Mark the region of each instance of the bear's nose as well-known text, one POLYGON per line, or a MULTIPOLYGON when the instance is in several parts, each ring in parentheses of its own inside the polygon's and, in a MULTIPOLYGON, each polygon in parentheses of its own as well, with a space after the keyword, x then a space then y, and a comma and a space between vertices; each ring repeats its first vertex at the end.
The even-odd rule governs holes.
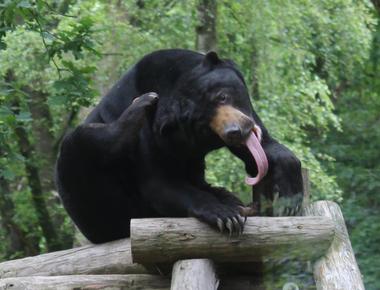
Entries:
POLYGON ((237 124, 230 124, 230 125, 226 127, 224 131, 227 140, 228 139, 230 141, 237 141, 242 139, 242 132, 240 126, 237 124))

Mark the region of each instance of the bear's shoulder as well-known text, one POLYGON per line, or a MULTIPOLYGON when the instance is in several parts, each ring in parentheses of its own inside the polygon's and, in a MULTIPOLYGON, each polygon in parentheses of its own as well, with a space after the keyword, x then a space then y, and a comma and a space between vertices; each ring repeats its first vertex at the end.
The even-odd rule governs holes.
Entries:
POLYGON ((136 84, 139 91, 142 92, 146 89, 160 93, 160 87, 172 88, 172 85, 183 75, 190 72, 191 70, 202 62, 204 55, 190 50, 174 49, 169 49, 165 50, 161 50, 153 52, 143 57, 136 65, 136 84))

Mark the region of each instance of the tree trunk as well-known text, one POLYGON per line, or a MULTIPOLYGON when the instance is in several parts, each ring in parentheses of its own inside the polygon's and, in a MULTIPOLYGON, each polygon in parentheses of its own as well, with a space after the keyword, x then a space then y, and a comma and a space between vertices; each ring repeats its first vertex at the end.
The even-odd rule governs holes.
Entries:
POLYGON ((49 130, 53 127, 53 123, 49 108, 47 104, 47 95, 42 92, 33 90, 27 86, 24 90, 30 97, 29 108, 33 119, 32 124, 34 144, 38 158, 38 166, 42 189, 44 193, 51 192, 54 188, 54 176, 53 178, 55 159, 55 155, 53 149, 55 143, 53 133, 49 130))
MULTIPOLYGON (((255 44, 253 44, 252 50, 252 97, 254 100, 258 100, 260 99, 259 88, 259 83, 257 71, 258 63, 259 63, 258 56, 257 48, 256 48, 255 44)), ((254 43, 254 39, 253 42, 254 43)))
MULTIPOLYGON (((15 210, 13 201, 11 197, 10 187, 8 181, 1 176, 0 177, 0 211, 1 221, 0 223, 6 234, 7 239, 6 254, 5 252, 6 257, 14 257, 20 254, 25 255, 34 255, 38 253, 35 247, 28 242, 26 235, 17 224, 12 220, 15 215, 15 210)), ((0 150, 0 156, 2 153, 0 148, 0 150)))
MULTIPOLYGON (((39 169, 36 163, 37 163, 34 145, 30 142, 28 134, 24 126, 16 125, 14 130, 21 155, 25 158, 24 166, 25 164, 25 170, 32 196, 32 200, 36 213, 39 225, 41 226, 42 232, 46 240, 48 250, 57 250, 61 248, 60 243, 50 216, 47 207, 42 184, 39 173, 39 169)), ((13 110, 15 114, 19 114, 20 102, 16 94, 13 98, 13 110)), ((7 83, 11 83, 15 81, 15 77, 12 71, 8 71, 5 80, 7 83)))
POLYGON ((216 50, 217 43, 216 30, 217 8, 217 4, 216 0, 200 0, 197 8, 198 12, 198 20, 199 24, 196 28, 196 49, 201 52, 205 53, 211 50, 216 50))
MULTIPOLYGON (((46 199, 47 208, 55 208, 60 204, 60 200, 55 191, 54 174, 57 151, 56 141, 51 129, 53 126, 53 121, 47 101, 48 97, 45 93, 31 89, 30 87, 23 87, 24 92, 28 94, 30 100, 28 104, 32 117, 32 134, 29 133, 29 136, 33 136, 33 145, 35 149, 35 160, 39 160, 33 164, 37 167, 41 185, 41 189, 46 199)), ((51 210, 51 218, 54 228, 59 229, 64 222, 66 215, 58 214, 51 210)), ((60 245, 71 246, 73 242, 72 236, 67 234, 64 232, 57 232, 60 241, 60 245)), ((75 112, 69 113, 67 121, 63 125, 62 131, 63 130, 67 131, 76 116, 75 112)))
POLYGON ((79 111, 78 109, 72 109, 67 115, 60 129, 60 132, 58 133, 54 143, 53 148, 54 155, 56 158, 57 152, 58 154, 59 147, 63 139, 69 130, 73 128, 74 124, 74 122, 77 118, 79 111))
POLYGON ((372 0, 372 2, 374 6, 374 7, 377 11, 380 16, 380 0, 372 0))
POLYGON ((34 149, 28 138, 28 135, 24 127, 18 126, 15 130, 16 135, 18 144, 22 155, 25 159, 25 169, 28 180, 28 184, 30 188, 32 196, 32 199, 38 220, 39 224, 40 225, 47 244, 48 250, 57 250, 61 248, 58 240, 57 235, 47 208, 46 203, 45 196, 44 196, 41 183, 37 166, 34 165, 33 157, 34 153, 34 149))

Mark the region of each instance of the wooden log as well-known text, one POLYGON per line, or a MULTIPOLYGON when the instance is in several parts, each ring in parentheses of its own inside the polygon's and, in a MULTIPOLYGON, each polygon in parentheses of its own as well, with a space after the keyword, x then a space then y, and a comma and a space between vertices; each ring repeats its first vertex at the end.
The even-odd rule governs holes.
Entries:
POLYGON ((330 245, 334 234, 334 224, 329 218, 317 217, 251 217, 247 219, 243 235, 238 237, 222 234, 194 218, 175 218, 135 219, 131 221, 131 244, 133 261, 139 263, 151 263, 176 261, 182 259, 189 259, 208 258, 218 262, 232 262, 259 261, 263 258, 270 259, 279 259, 291 256, 296 256, 300 258, 310 258, 322 256, 330 245))
MULTIPOLYGON (((43 276, 21 277, 0 279, 0 290, 26 290, 24 289, 33 290, 100 290, 138 290, 170 290, 170 278, 161 276, 145 274, 130 274, 128 275, 81 275, 59 276, 43 276)), ((222 279, 218 290, 263 290, 265 287, 250 277, 242 276, 240 277, 227 277, 222 279)), ((208 290, 215 288, 199 288, 208 290)), ((179 287, 178 289, 188 289, 179 287)))
POLYGON ((339 207, 336 203, 329 201, 319 201, 313 203, 304 210, 306 215, 325 217, 331 218, 336 224, 335 235, 331 246, 328 250, 327 253, 314 264, 314 276, 318 290, 365 290, 362 279, 354 254, 349 238, 342 213, 339 207))
POLYGON ((10 289, 15 290, 42 290, 94 290, 96 289, 123 290, 127 289, 132 290, 138 290, 142 289, 147 290, 166 290, 170 289, 170 279, 160 276, 142 274, 138 275, 134 274, 129 275, 82 275, 60 276, 37 276, 29 277, 7 278, 0 280, 0 290, 10 289))
POLYGON ((303 195, 304 193, 303 202, 303 208, 304 208, 310 204, 310 199, 311 195, 310 186, 309 172, 307 168, 302 168, 303 189, 303 195))
MULTIPOLYGON (((170 274, 172 270, 172 263, 152 265, 142 265, 132 263, 130 244, 130 239, 124 239, 99 245, 89 245, 82 247, 61 251, 44 254, 37 256, 14 260, 0 263, 0 278, 34 276, 47 276, 101 274, 156 274, 161 273, 170 274)), ((234 273, 242 275, 248 275, 256 272, 255 267, 247 263, 236 263, 234 264, 226 263, 216 265, 219 273, 223 274, 228 273, 234 273)))
POLYGON ((0 263, 0 278, 28 276, 53 276, 62 275, 85 274, 142 274, 150 272, 146 268, 141 265, 132 263, 130 243, 130 239, 125 239, 99 245, 91 245, 60 251, 49 253, 33 257, 29 257, 21 259, 0 263))
POLYGON ((215 267, 212 261, 207 259, 192 259, 188 260, 181 260, 176 262, 173 267, 172 275, 171 290, 201 290, 205 289, 212 290, 217 290, 219 283, 218 279, 215 272, 215 267))

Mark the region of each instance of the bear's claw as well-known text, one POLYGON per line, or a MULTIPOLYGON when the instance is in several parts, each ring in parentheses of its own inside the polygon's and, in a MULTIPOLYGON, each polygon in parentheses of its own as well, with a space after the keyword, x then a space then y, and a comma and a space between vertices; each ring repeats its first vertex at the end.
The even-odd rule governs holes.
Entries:
POLYGON ((155 103, 158 99, 159 98, 158 94, 154 92, 149 92, 151 93, 147 93, 133 99, 131 107, 132 106, 142 106, 142 107, 151 105, 155 103))
POLYGON ((299 215, 302 207, 303 195, 302 193, 299 193, 292 196, 280 196, 277 200, 276 198, 273 204, 274 212, 274 216, 295 216, 299 215))
POLYGON ((217 218, 217 226, 221 233, 223 233, 224 229, 223 221, 219 218, 217 218))
POLYGON ((239 207, 235 205, 217 204, 206 204, 191 210, 191 216, 196 217, 202 221, 207 223, 212 226, 215 227, 222 233, 226 230, 230 236, 234 235, 238 235, 242 234, 244 227, 245 221, 243 217, 239 212, 239 207))

